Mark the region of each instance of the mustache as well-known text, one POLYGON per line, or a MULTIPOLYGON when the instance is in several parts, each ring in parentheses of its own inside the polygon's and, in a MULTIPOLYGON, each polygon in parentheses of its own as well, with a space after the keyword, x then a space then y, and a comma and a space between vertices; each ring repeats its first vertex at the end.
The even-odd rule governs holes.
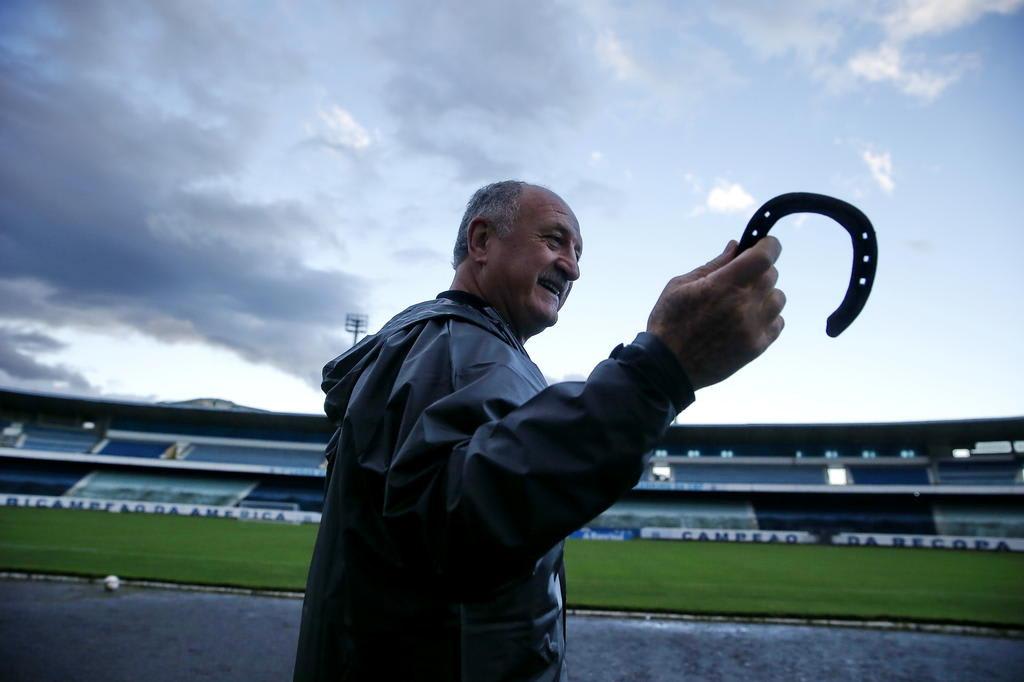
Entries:
POLYGON ((553 271, 542 274, 538 279, 540 281, 547 281, 556 285, 562 296, 565 296, 571 288, 572 284, 566 277, 557 271, 553 271))

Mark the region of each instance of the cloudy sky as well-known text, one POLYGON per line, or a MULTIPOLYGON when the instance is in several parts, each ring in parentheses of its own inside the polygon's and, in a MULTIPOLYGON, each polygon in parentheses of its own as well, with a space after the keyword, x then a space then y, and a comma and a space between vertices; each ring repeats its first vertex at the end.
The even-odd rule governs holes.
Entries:
POLYGON ((713 2, 160 2, 8 0, 0 5, 0 387, 145 400, 217 397, 268 409, 311 413, 320 411, 319 368, 352 342, 343 328, 345 312, 366 313, 372 332, 403 308, 449 287, 451 245, 467 197, 480 185, 510 176, 547 185, 564 196, 581 220, 586 247, 581 277, 556 326, 527 344, 532 356, 552 381, 581 378, 615 346, 640 331, 665 281, 717 255, 761 203, 782 192, 814 190, 858 205, 876 225, 880 256, 875 290, 860 318, 837 340, 824 335, 825 320, 844 294, 852 258, 849 236, 833 222, 814 216, 790 216, 773 230, 783 243, 780 286, 788 295, 786 331, 765 356, 723 384, 701 392, 682 423, 887 421, 1024 415, 1024 267, 1024 10, 1024 0, 713 2))

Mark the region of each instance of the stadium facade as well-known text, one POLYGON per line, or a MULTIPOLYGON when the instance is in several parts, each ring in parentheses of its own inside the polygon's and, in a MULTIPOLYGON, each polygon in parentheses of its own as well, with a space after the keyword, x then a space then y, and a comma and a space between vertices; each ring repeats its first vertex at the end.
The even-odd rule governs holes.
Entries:
MULTIPOLYGON (((643 477, 633 491, 579 533, 581 537, 620 539, 635 537, 722 541, 870 543, 980 549, 1024 549, 1024 417, 909 423, 704 426, 673 426, 650 456, 643 477)), ((181 404, 141 404, 0 390, 0 497, 5 504, 214 515, 299 521, 318 521, 325 477, 324 450, 334 428, 321 416, 256 411, 221 401, 191 401, 181 404)))

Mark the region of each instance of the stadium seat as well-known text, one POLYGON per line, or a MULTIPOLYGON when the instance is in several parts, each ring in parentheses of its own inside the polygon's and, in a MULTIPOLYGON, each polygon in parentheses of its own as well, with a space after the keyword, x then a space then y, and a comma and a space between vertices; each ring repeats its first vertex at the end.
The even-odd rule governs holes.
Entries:
POLYGON ((151 458, 160 458, 174 443, 168 442, 139 441, 121 440, 111 440, 100 449, 100 454, 130 457, 151 458))
POLYGON ((976 535, 994 537, 1024 537, 1024 510, 1018 505, 1009 502, 975 498, 973 499, 946 499, 933 504, 933 511, 938 532, 947 535, 976 535))
POLYGON ((323 481, 318 479, 304 480, 299 479, 293 482, 275 481, 262 481, 241 501, 248 506, 259 506, 259 503, 266 502, 277 504, 291 504, 303 511, 311 511, 318 512, 322 511, 323 495, 323 481))
POLYGON ((144 501, 221 506, 234 506, 256 485, 255 481, 230 478, 216 478, 207 476, 173 475, 169 473, 136 473, 121 471, 102 470, 94 472, 74 486, 66 495, 96 499, 144 501))
POLYGON ((30 426, 25 426, 23 430, 26 437, 21 446, 24 449, 63 452, 89 452, 99 439, 94 432, 77 429, 65 429, 52 427, 30 426))
POLYGON ((825 484, 825 469, 821 466, 709 464, 672 465, 674 480, 678 482, 711 483, 755 483, 778 484, 825 484))
POLYGON ((1010 485, 1016 481, 1021 465, 1011 459, 1001 461, 993 461, 939 462, 937 468, 939 483, 944 484, 973 485, 1010 485))
POLYGON ((81 480, 84 475, 82 471, 72 467, 64 467, 54 463, 11 460, 5 460, 0 468, 0 492, 7 494, 60 496, 81 480))
POLYGON ((866 466, 851 466, 847 468, 854 484, 871 485, 930 485, 927 467, 922 466, 906 467, 866 466))
POLYGON ((649 499, 638 500, 628 499, 619 501, 588 524, 595 527, 612 528, 639 528, 648 527, 671 528, 704 528, 750 530, 757 529, 757 521, 751 503, 746 500, 689 500, 674 498, 661 500, 649 499))
POLYGON ((216 462, 236 464, 247 464, 289 468, 318 468, 325 458, 322 451, 276 448, 272 448, 202 444, 195 444, 187 450, 183 459, 193 461, 216 462))
POLYGON ((243 439, 256 439, 268 441, 326 444, 331 434, 320 431, 305 431, 293 429, 265 428, 249 426, 241 427, 224 424, 196 424, 183 421, 171 421, 145 420, 121 417, 115 417, 110 424, 111 430, 160 434, 181 434, 185 436, 192 436, 243 439))
POLYGON ((895 498, 891 496, 821 496, 813 498, 778 495, 754 501, 759 527, 764 530, 805 530, 825 536, 841 532, 891 533, 913 534, 935 534, 935 525, 929 502, 924 498, 895 498))

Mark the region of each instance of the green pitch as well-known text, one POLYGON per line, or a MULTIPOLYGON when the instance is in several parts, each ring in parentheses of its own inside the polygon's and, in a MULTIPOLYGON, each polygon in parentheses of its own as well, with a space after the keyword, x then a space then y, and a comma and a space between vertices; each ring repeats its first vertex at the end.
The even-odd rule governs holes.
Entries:
POLYGON ((651 541, 609 542, 579 541, 567 548, 568 598, 576 606, 700 613, 899 620, 1000 625, 1019 627, 1024 625, 1024 555, 947 550, 799 545, 768 545, 651 541))
POLYGON ((94 576, 116 575, 120 577, 175 582, 296 590, 304 590, 306 573, 317 529, 315 525, 291 525, 196 517, 72 510, 0 508, 0 568, 94 576))
MULTIPOLYGON (((740 615, 857 618, 984 624, 1024 628, 1024 556, 963 551, 640 541, 621 542, 569 541, 566 551, 569 606, 633 610, 740 615)), ((98 576, 113 574, 126 578, 292 590, 302 590, 317 527, 217 519, 44 509, 0 508, 0 569, 98 576)))

